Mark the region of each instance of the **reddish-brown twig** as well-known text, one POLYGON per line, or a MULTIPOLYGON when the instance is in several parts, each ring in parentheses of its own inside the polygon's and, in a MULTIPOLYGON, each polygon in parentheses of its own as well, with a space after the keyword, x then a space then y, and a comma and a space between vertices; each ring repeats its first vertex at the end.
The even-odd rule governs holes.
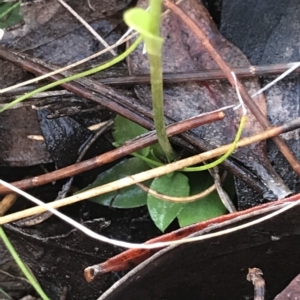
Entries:
MULTIPOLYGON (((142 137, 106 153, 85 161, 45 174, 31 178, 29 178, 13 183, 12 184, 21 189, 26 189, 42 185, 54 181, 68 177, 70 177, 108 163, 125 156, 140 149, 155 143, 157 140, 157 135, 153 132, 142 137)), ((172 136, 193 128, 222 119, 224 116, 224 112, 214 112, 176 123, 167 127, 167 132, 168 136, 172 136)), ((10 190, 0 185, 0 193, 8 193, 10 190)))
MULTIPOLYGON (((164 235, 151 239, 145 243, 154 243, 181 239, 193 233, 198 232, 210 226, 223 223, 230 220, 239 219, 240 222, 245 216, 252 217, 257 213, 261 212, 265 209, 269 209, 286 202, 297 201, 300 199, 300 193, 285 199, 261 205, 245 210, 226 215, 185 227, 164 235)), ((89 282, 93 280, 97 277, 108 272, 125 270, 126 269, 132 268, 151 256, 160 249, 129 249, 111 258, 100 264, 88 267, 84 270, 85 279, 89 282)))

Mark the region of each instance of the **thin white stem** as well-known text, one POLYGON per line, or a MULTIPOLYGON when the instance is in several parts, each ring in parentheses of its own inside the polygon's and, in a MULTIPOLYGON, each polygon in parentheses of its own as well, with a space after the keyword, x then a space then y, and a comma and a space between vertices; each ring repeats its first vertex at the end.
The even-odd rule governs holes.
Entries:
POLYGON ((4 30, 0 28, 0 41, 1 41, 4 35, 4 30))
MULTIPOLYGON (((254 98, 268 89, 274 85, 278 82, 283 79, 299 67, 300 67, 300 62, 296 62, 288 64, 288 67, 290 64, 290 68, 277 77, 272 81, 264 87, 259 90, 250 96, 253 98, 254 98)), ((239 109, 237 108, 241 107, 241 104, 237 104, 234 109, 239 109)))
POLYGON ((237 96, 240 103, 241 108, 242 106, 243 115, 245 116, 247 114, 247 110, 245 106, 244 102, 241 96, 235 73, 232 71, 231 70, 231 74, 233 78, 235 83, 235 87, 237 96))
POLYGON ((300 67, 300 62, 295 62, 297 63, 292 63, 290 68, 286 71, 280 75, 275 79, 264 87, 258 91, 256 92, 252 95, 250 96, 253 98, 257 96, 278 82, 283 79, 299 67, 300 67))
MULTIPOLYGON (((83 18, 66 3, 62 0, 58 0, 61 4, 62 5, 79 21, 102 43, 103 47, 104 45, 107 49, 109 47, 108 43, 87 23, 83 18)), ((115 56, 117 55, 115 51, 112 49, 109 50, 113 56, 115 56)))
POLYGON ((94 12, 95 10, 95 8, 91 5, 90 0, 87 0, 88 5, 94 12))

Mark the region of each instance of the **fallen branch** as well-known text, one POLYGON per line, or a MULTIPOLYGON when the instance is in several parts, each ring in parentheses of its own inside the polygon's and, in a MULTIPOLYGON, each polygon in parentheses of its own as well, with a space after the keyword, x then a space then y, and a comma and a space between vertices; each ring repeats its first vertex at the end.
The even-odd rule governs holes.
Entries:
MULTIPOLYGON (((38 176, 22 180, 12 183, 15 186, 21 189, 26 189, 43 185, 50 182, 73 176, 92 169, 116 160, 138 150, 146 147, 157 142, 157 135, 153 132, 149 132, 148 134, 130 141, 118 148, 100 155, 88 160, 68 166, 64 168, 38 176)), ((224 116, 224 112, 214 112, 194 117, 190 119, 176 123, 167 127, 167 135, 172 136, 184 131, 222 119, 224 116)), ((0 193, 8 193, 10 190, 0 185, 0 193)))

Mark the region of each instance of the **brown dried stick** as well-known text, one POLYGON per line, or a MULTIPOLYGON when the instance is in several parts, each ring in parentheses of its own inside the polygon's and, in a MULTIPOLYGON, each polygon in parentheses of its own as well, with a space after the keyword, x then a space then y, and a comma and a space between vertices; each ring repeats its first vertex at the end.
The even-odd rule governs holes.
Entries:
MULTIPOLYGON (((26 189, 42 185, 54 181, 68 177, 87 171, 115 160, 125 156, 135 151, 153 144, 157 141, 157 136, 151 131, 150 133, 138 139, 133 140, 118 148, 93 158, 49 173, 15 182, 12 184, 21 189, 26 189)), ((213 112, 176 123, 167 127, 167 132, 168 136, 172 136, 193 128, 225 118, 223 112, 213 112)), ((0 185, 0 193, 8 193, 10 190, 0 185)))
MULTIPOLYGON (((233 87, 235 87, 236 84, 231 74, 231 69, 228 65, 213 46, 204 32, 183 10, 170 0, 164 0, 164 6, 170 10, 188 26, 200 40, 207 51, 218 65, 221 70, 222 70, 233 87)), ((263 128, 263 129, 267 129, 271 126, 268 121, 265 115, 261 111, 249 94, 243 85, 237 79, 237 84, 241 95, 245 103, 255 117, 263 128)), ((280 137, 277 136, 272 138, 279 150, 284 156, 290 164, 294 171, 300 176, 300 165, 299 163, 285 143, 280 137)))
POLYGON ((10 193, 5 196, 0 203, 0 216, 3 216, 10 208, 15 202, 17 200, 18 196, 18 195, 14 193, 10 193))
POLYGON ((151 195, 161 200, 173 203, 189 203, 197 201, 207 196, 217 189, 215 184, 214 184, 210 186, 210 187, 199 193, 191 196, 183 197, 175 197, 163 194, 156 191, 148 187, 143 184, 137 182, 136 185, 142 189, 142 190, 151 195))
MULTIPOLYGON (((150 129, 154 129, 153 123, 147 118, 143 116, 138 115, 132 108, 127 107, 121 103, 120 104, 120 99, 111 100, 111 97, 119 97, 116 93, 113 96, 109 88, 107 88, 103 92, 108 97, 103 97, 103 95, 98 95, 93 91, 87 88, 76 81, 72 81, 61 85, 67 90, 79 96, 93 101, 131 120, 146 128, 150 129)), ((54 69, 49 66, 46 67, 42 65, 40 60, 36 59, 29 59, 24 55, 20 53, 17 54, 2 47, 0 47, 0 57, 17 65, 22 67, 25 70, 34 74, 39 75, 43 75, 52 71, 54 69)), ((57 81, 66 77, 60 74, 55 74, 57 75, 50 76, 49 80, 53 81, 57 81)))
MULTIPOLYGON (((222 70, 206 70, 204 71, 199 71, 184 73, 163 73, 163 82, 172 84, 175 83, 179 83, 195 81, 202 81, 222 79, 227 79, 222 70)), ((232 70, 238 78, 249 78, 258 76, 277 75, 282 73, 286 71, 296 63, 289 63, 287 64, 278 64, 259 66, 253 66, 242 68, 233 68, 232 70)), ((141 74, 136 76, 132 75, 133 76, 110 77, 104 78, 99 79, 100 82, 107 85, 115 86, 121 85, 150 84, 150 78, 149 74, 141 74)), ((293 71, 298 74, 300 71, 300 67, 293 71)))
MULTIPOLYGON (((205 81, 212 80, 227 79, 222 70, 217 69, 217 70, 192 71, 188 72, 170 73, 163 73, 163 82, 167 84, 181 83, 195 81, 205 81)), ((253 65, 249 67, 239 68, 232 68, 232 70, 238 78, 251 78, 259 76, 272 76, 281 74, 286 71, 290 69, 296 62, 292 63, 282 64, 276 64, 256 66, 253 65)), ((98 83, 99 82, 106 85, 115 86, 120 86, 145 85, 150 84, 150 74, 140 74, 138 75, 128 75, 124 76, 112 77, 107 77, 98 79, 98 83)), ((2 93, 4 95, 17 95, 32 91, 37 88, 41 87, 41 84, 34 84, 32 85, 18 88, 2 93)), ((290 76, 296 73, 300 73, 300 66, 289 75, 290 76)))

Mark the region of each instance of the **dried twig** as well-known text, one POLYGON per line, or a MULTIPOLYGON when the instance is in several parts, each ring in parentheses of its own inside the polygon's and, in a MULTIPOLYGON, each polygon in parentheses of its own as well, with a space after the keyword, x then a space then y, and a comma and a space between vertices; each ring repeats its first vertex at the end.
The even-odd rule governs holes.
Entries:
MULTIPOLYGON (((226 77, 222 70, 207 70, 203 71, 200 71, 184 73, 163 73, 163 82, 172 84, 175 83, 179 83, 195 81, 202 81, 213 80, 226 79, 226 77)), ((231 68, 238 78, 249 78, 258 76, 277 75, 288 70, 297 63, 289 63, 287 64, 278 64, 259 66, 253 66, 242 68, 231 68)), ((150 78, 149 74, 141 74, 137 76, 133 76, 111 77, 98 79, 101 83, 114 86, 115 85, 123 85, 150 84, 150 78)), ((293 71, 299 73, 300 71, 300 67, 293 71)))
MULTIPOLYGON (((125 156, 133 152, 157 142, 157 138, 155 132, 150 132, 142 137, 128 142, 124 145, 118 148, 88 160, 45 174, 31 178, 12 183, 16 186, 22 189, 38 186, 57 180, 72 176, 100 166, 125 156)), ((167 127, 167 132, 170 137, 184 131, 215 121, 220 120, 224 117, 224 113, 220 112, 215 112, 213 113, 206 114, 173 124, 167 127)), ((0 193, 10 192, 2 186, 0 188, 0 193)))
POLYGON ((123 43, 124 43, 137 35, 137 33, 134 33, 123 40, 119 42, 115 43, 115 44, 96 53, 86 58, 65 67, 54 70, 49 71, 46 73, 44 73, 40 76, 33 79, 28 80, 0 90, 0 94, 13 90, 16 88, 28 85, 29 84, 41 81, 42 80, 50 77, 64 72, 84 63, 97 57, 115 48, 123 43))
POLYGON ((262 277, 263 273, 260 268, 249 268, 248 271, 247 277, 246 277, 248 281, 251 281, 254 286, 254 300, 264 300, 265 298, 265 281, 262 277))
MULTIPOLYGON (((118 113, 138 124, 148 129, 152 130, 154 127, 152 119, 152 113, 150 109, 144 105, 135 101, 135 99, 122 95, 106 86, 94 81, 82 78, 73 82, 69 82, 61 85, 66 89, 81 97, 94 101, 109 109, 118 113)), ((46 63, 23 55, 19 53, 14 53, 0 47, 0 57, 20 66, 24 69, 37 75, 46 73, 53 69, 53 67, 46 63)), ((230 160, 228 160, 223 163, 232 173, 240 178, 259 193, 263 194, 265 192, 265 188, 261 182, 253 177, 248 170, 230 160)), ((183 147, 194 151, 195 149, 205 151, 208 149, 207 144, 200 140, 198 136, 195 135, 191 132, 180 134, 180 139, 175 137, 171 140, 177 143, 183 147)), ((63 78, 60 74, 49 78, 53 81, 63 78)), ((167 121, 172 123, 172 120, 166 117, 167 121)), ((220 110, 228 109, 230 107, 221 108, 220 110)))
POLYGON ((13 193, 9 193, 4 197, 0 203, 0 216, 3 216, 15 202, 17 200, 18 196, 17 194, 13 193))
MULTIPOLYGON (((195 81, 202 81, 227 79, 222 70, 206 70, 204 71, 199 71, 184 73, 163 73, 163 83, 168 84, 181 83, 195 81)), ((266 65, 260 66, 254 66, 243 68, 231 68, 238 78, 249 78, 259 76, 268 76, 277 75, 287 71, 287 70, 299 63, 295 62, 294 63, 266 65)), ((150 84, 150 74, 141 74, 139 75, 101 78, 97 80, 104 84, 112 86, 126 86, 150 84)), ((37 84, 32 86, 15 88, 11 91, 6 91, 2 93, 5 95, 19 95, 25 92, 29 92, 41 86, 41 84, 37 84)), ((33 96, 31 98, 43 97, 43 95, 55 95, 63 92, 67 94, 71 94, 67 91, 48 91, 46 92, 40 93, 33 96)), ((292 72, 300 73, 300 69, 299 67, 292 72)))
POLYGON ((221 201, 222 201, 223 204, 230 213, 237 211, 232 201, 226 192, 223 188, 221 184, 221 181, 218 169, 218 167, 214 167, 214 168, 208 170, 213 178, 215 183, 215 186, 221 201))
MULTIPOLYGON (((161 200, 174 203, 188 203, 196 201, 201 199, 207 196, 217 189, 215 184, 214 184, 210 186, 210 187, 199 193, 191 196, 183 197, 174 197, 160 193, 140 183, 136 183, 136 185, 149 194, 161 200)), ((225 177, 221 178, 224 179, 224 178, 225 177)))
MULTIPOLYGON (((253 210, 249 209, 249 210, 234 213, 210 220, 215 224, 219 224, 225 220, 228 215, 230 217, 226 220, 240 221, 244 218, 257 216, 267 212, 272 212, 256 219, 240 225, 215 232, 206 234, 203 236, 199 236, 189 237, 185 239, 180 239, 180 234, 176 233, 172 233, 173 239, 172 241, 153 243, 152 245, 150 241, 143 244, 126 242, 105 237, 94 232, 88 228, 53 208, 52 205, 45 203, 29 194, 0 179, 0 184, 5 186, 24 197, 47 210, 48 210, 63 220, 92 238, 117 246, 126 248, 145 249, 153 249, 160 248, 172 245, 176 245, 198 241, 224 235, 244 229, 263 222, 281 214, 300 204, 300 194, 295 195, 287 199, 270 203, 268 205, 257 207, 253 210), (250 211, 254 212, 250 217, 249 213, 250 211)), ((207 221, 205 222, 201 222, 197 224, 205 227, 211 222, 207 221)), ((1 222, 4 217, 3 216, 0 220, 1 222)))
MULTIPOLYGON (((141 106, 132 103, 132 100, 120 94, 115 92, 108 87, 97 83, 88 79, 82 78, 75 81, 62 84, 65 89, 79 96, 97 103, 110 110, 116 112, 121 115, 146 128, 151 129, 155 128, 151 119, 151 115, 150 111, 141 106)), ((25 70, 33 73, 37 75, 48 73, 53 69, 50 65, 43 62, 43 65, 35 59, 27 57, 19 53, 14 53, 5 49, 0 47, 0 57, 20 66, 25 70)), ((58 75, 49 76, 50 81, 56 81, 65 78, 64 76, 56 74, 58 75)))
MULTIPOLYGON (((300 194, 298 194, 286 199, 253 207, 249 209, 225 215, 189 226, 177 230, 149 240, 144 244, 163 245, 163 243, 167 244, 169 240, 174 246, 180 238, 182 242, 203 240, 212 237, 219 236, 225 233, 233 232, 239 229, 245 228, 258 223, 282 212, 288 210, 287 209, 299 204, 300 194), (281 207, 281 203, 290 203, 285 207, 275 211, 263 217, 247 223, 213 233, 206 233, 205 230, 213 225, 214 230, 219 229, 227 225, 232 224, 233 219, 239 222, 247 218, 253 218, 254 216, 261 215, 274 209, 277 207, 281 207), (202 235, 191 238, 187 236, 197 232, 198 236, 202 232, 202 235), (291 203, 289 201, 297 201, 291 203)), ((103 263, 92 266, 86 268, 84 272, 86 280, 89 282, 93 280, 100 275, 107 273, 107 272, 118 271, 129 269, 139 264, 156 252, 156 249, 130 249, 110 258, 103 263)))
MULTIPOLYGON (((210 233, 200 236, 189 237, 185 239, 180 239, 180 234, 178 232, 172 232, 173 239, 171 241, 163 242, 159 242, 151 244, 151 240, 143 244, 133 243, 112 239, 106 237, 98 234, 55 209, 50 205, 17 188, 10 184, 0 179, 0 184, 9 188, 13 191, 23 196, 43 208, 52 212, 57 216, 77 229, 78 229, 87 235, 97 240, 125 248, 146 249, 156 249, 172 245, 176 245, 209 239, 215 237, 224 235, 244 229, 261 223, 285 212, 300 204, 300 194, 295 195, 287 199, 270 203, 266 205, 262 205, 251 210, 243 211, 227 215, 204 222, 201 222, 196 225, 206 228, 209 223, 212 224, 211 221, 215 224, 214 228, 218 229, 217 223, 221 227, 230 223, 243 220, 243 219, 263 214, 268 211, 270 213, 249 222, 234 227, 221 230, 216 232, 210 233), (229 216, 227 224, 223 221, 229 216)), ((0 218, 0 223, 3 218, 0 218)), ((160 237, 165 239, 165 236, 160 237)))
MULTIPOLYGON (((92 145, 99 137, 101 135, 109 129, 110 129, 113 124, 112 120, 105 122, 101 128, 94 134, 94 136, 89 137, 87 141, 84 144, 79 151, 80 153, 77 159, 76 158, 76 163, 80 162, 85 155, 88 150, 92 145)), ((27 227, 36 225, 41 223, 45 221, 50 218, 53 214, 49 211, 46 211, 46 212, 16 221, 14 224, 21 227, 27 227)), ((62 189, 58 194, 58 195, 54 201, 56 201, 65 198, 67 194, 70 190, 74 179, 74 175, 73 177, 69 178, 67 182, 63 185, 62 189)))

